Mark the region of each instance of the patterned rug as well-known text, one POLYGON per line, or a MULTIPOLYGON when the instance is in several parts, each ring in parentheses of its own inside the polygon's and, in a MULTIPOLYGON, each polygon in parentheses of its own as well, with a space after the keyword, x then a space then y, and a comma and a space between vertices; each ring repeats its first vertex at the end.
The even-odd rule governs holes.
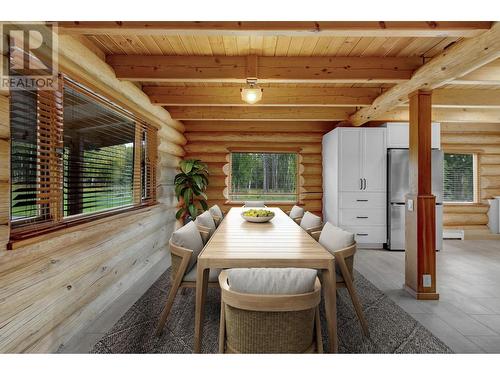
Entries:
MULTIPOLYGON (((449 348, 360 274, 356 272, 355 283, 369 326, 370 334, 369 339, 363 336, 347 290, 341 288, 338 292, 337 304, 339 353, 453 353, 449 348)), ((124 315, 104 337, 92 348, 91 353, 193 353, 195 290, 189 290, 183 295, 178 293, 163 333, 159 338, 155 334, 155 329, 161 311, 165 303, 170 286, 170 270, 167 270, 150 288, 124 315)), ((203 353, 217 353, 220 305, 220 291, 210 288, 206 300, 203 346, 203 353)), ((321 316, 325 351, 328 344, 324 311, 323 306, 321 316)))

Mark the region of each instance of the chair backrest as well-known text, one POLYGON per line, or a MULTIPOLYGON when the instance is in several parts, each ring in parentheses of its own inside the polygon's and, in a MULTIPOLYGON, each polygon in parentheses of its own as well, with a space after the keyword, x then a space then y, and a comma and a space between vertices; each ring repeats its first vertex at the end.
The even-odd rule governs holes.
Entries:
POLYGON ((196 217, 195 222, 195 224, 202 227, 202 230, 205 230, 209 232, 210 236, 212 235, 216 228, 216 225, 214 219, 209 211, 206 211, 196 217))
POLYGON ((300 224, 301 227, 306 230, 313 228, 315 228, 321 226, 322 222, 321 218, 319 216, 315 215, 308 211, 307 211, 302 218, 300 224))
POLYGON ((312 352, 316 349, 315 336, 315 323, 316 311, 321 299, 321 285, 315 274, 312 289, 306 293, 292 294, 263 294, 245 293, 233 290, 230 286, 232 284, 228 276, 231 271, 225 270, 219 275, 219 282, 221 289, 221 297, 224 310, 224 321, 220 323, 225 325, 225 335, 226 351, 234 353, 297 353, 312 352))
POLYGON ((253 208, 262 207, 266 207, 264 201, 245 201, 244 206, 246 208, 253 208))
POLYGON ((353 275, 353 267, 354 255, 356 251, 356 246, 354 234, 335 226, 328 222, 322 228, 318 241, 325 248, 336 257, 342 257, 345 261, 351 275, 353 275))
MULTIPOLYGON (((188 265, 186 271, 187 272, 193 267, 197 260, 199 254, 203 248, 204 244, 202 236, 196 224, 192 221, 173 232, 170 241, 170 249, 174 248, 174 251, 171 251, 173 264, 174 262, 175 249, 179 250, 178 255, 180 257, 185 257, 189 255, 188 265)), ((176 263, 179 263, 180 260, 176 259, 176 263)), ((174 267, 172 267, 172 273, 174 273, 174 267)))
POLYGON ((291 210, 289 216, 289 217, 293 219, 300 218, 304 216, 304 208, 300 207, 301 206, 294 205, 291 210))
POLYGON ((213 218, 216 225, 217 226, 219 225, 222 220, 224 216, 223 212, 222 211, 218 205, 214 205, 208 209, 213 218))

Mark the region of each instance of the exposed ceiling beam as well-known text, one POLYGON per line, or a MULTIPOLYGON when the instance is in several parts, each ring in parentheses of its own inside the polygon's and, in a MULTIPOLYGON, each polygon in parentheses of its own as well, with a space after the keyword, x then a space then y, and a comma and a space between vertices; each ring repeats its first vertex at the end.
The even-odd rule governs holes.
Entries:
MULTIPOLYGON (((369 106, 382 91, 376 88, 307 87, 264 87, 263 97, 261 101, 252 106, 369 106)), ((240 86, 179 87, 175 86, 144 86, 143 89, 154 104, 164 106, 250 106, 241 100, 240 86)))
POLYGON ((447 89, 438 89, 433 91, 432 96, 432 104, 433 108, 500 108, 500 91, 492 90, 470 89, 447 89))
POLYGON ((459 79, 452 82, 453 84, 470 85, 500 85, 500 59, 497 60, 485 65, 480 68, 461 77, 459 79))
MULTIPOLYGON (((188 107, 184 107, 169 107, 167 108, 173 118, 179 120, 202 121, 312 121, 340 121, 345 118, 356 109, 345 107, 188 107)), ((442 122, 473 122, 500 123, 500 109, 494 108, 434 108, 432 113, 433 121, 442 122)), ((398 108, 384 113, 379 119, 379 121, 409 121, 408 112, 408 107, 398 107, 398 108)))
MULTIPOLYGON (((262 56, 257 58, 256 73, 260 82, 302 83, 313 82, 347 82, 397 83, 410 79, 413 73, 423 63, 419 57, 274 57, 262 56)), ((107 61, 115 71, 117 78, 124 80, 137 81, 190 82, 225 82, 244 83, 247 77, 249 59, 245 56, 175 56, 153 55, 108 55, 107 61)))
POLYGON ((356 21, 338 22, 309 21, 291 22, 284 21, 276 22, 255 21, 245 22, 233 21, 167 22, 92 21, 75 21, 71 22, 58 22, 59 28, 61 33, 100 35, 98 34, 117 35, 203 35, 266 36, 311 36, 348 37, 472 37, 485 31, 491 27, 491 21, 412 21, 408 22, 396 21, 378 21, 360 22, 356 21))
MULTIPOLYGON (((432 113, 432 120, 436 122, 463 122, 486 123, 500 123, 500 109, 494 108, 437 108, 433 108, 432 113)), ((383 114, 380 118, 381 121, 400 121, 409 122, 409 112, 407 108, 397 108, 383 114)))
POLYGON ((490 30, 474 38, 462 40, 428 62, 415 72, 410 80, 392 87, 376 99, 371 106, 362 108, 348 119, 353 125, 358 126, 372 120, 378 120, 386 112, 408 100, 408 95, 412 92, 419 89, 434 89, 450 82, 494 60, 500 56, 500 23, 496 23, 490 30))
MULTIPOLYGON (((354 107, 369 106, 382 91, 378 88, 317 87, 265 87, 263 98, 260 102, 250 105, 242 101, 240 94, 239 86, 182 87, 174 86, 146 86, 142 88, 154 104, 164 106, 241 106, 245 107, 272 106, 300 107, 315 106, 338 107, 354 107)), ((500 91, 496 91, 476 89, 446 89, 434 90, 432 98, 433 108, 500 108, 500 91)))
POLYGON ((254 131, 263 132, 274 132, 287 129, 285 130, 290 133, 305 132, 318 132, 325 133, 331 130, 335 124, 335 122, 315 121, 288 121, 284 122, 246 121, 214 121, 210 120, 198 121, 185 121, 186 131, 195 131, 199 132, 206 131, 233 131, 250 132, 254 131))
POLYGON ((339 121, 346 118, 355 111, 355 108, 343 107, 188 107, 183 106, 179 107, 169 107, 167 108, 172 117, 179 120, 207 120, 230 121, 245 120, 268 121, 295 121, 300 120, 311 121, 339 121))

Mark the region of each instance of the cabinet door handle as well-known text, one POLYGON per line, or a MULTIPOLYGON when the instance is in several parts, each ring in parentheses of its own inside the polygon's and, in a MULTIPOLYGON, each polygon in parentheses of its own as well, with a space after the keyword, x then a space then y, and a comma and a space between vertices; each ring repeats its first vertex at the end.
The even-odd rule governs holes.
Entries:
POLYGON ((367 187, 367 183, 365 178, 363 178, 364 184, 364 189, 362 190, 366 190, 367 187))
POLYGON ((356 233, 357 236, 368 236, 368 234, 366 233, 356 233))
POLYGON ((360 202, 368 202, 368 200, 366 199, 358 199, 355 201, 360 202))
POLYGON ((355 218, 360 219, 368 219, 368 216, 358 216, 355 218))
POLYGON ((360 178, 360 190, 363 190, 363 180, 364 179, 360 178))

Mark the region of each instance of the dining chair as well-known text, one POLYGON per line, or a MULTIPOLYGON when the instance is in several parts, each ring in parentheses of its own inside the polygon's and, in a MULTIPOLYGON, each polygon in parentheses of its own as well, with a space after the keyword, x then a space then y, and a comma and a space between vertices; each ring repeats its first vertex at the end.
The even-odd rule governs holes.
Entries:
POLYGON ((308 211, 306 211, 303 216, 301 220, 299 225, 310 234, 315 231, 321 230, 322 228, 322 220, 319 216, 315 215, 308 211))
MULTIPOLYGON (((160 336, 171 309, 179 288, 196 288, 197 267, 196 266, 197 258, 209 236, 207 231, 200 230, 194 222, 190 222, 185 225, 174 232, 169 241, 169 247, 171 254, 171 260, 172 262, 170 275, 171 279, 171 286, 166 303, 161 313, 158 325, 155 333, 160 336)), ((208 287, 219 287, 217 280, 220 270, 214 269, 210 269, 208 287)))
POLYGON ((301 206, 294 205, 291 210, 286 212, 288 216, 292 219, 299 225, 302 218, 304 215, 304 208, 300 207, 301 206))
POLYGON ((216 224, 214 219, 209 211, 206 211, 199 215, 198 215, 194 222, 198 227, 201 231, 207 232, 209 233, 208 237, 203 243, 205 244, 212 235, 216 228, 216 224))
POLYGON ((244 203, 244 207, 247 208, 264 208, 266 207, 264 201, 245 201, 244 203))
POLYGON ((219 353, 322 353, 323 349, 319 309, 319 305, 321 297, 321 286, 315 270, 295 268, 277 269, 231 269, 222 271, 219 276, 219 282, 221 290, 221 311, 219 337, 219 353))
POLYGON ((209 212, 210 212, 214 220, 216 226, 217 228, 222 221, 224 217, 224 213, 218 205, 214 205, 209 208, 209 212))
POLYGON ((336 284, 337 288, 347 288, 353 305, 364 335, 368 337, 369 333, 368 325, 353 282, 354 278, 353 268, 354 262, 354 256, 356 252, 356 243, 354 239, 354 234, 343 230, 327 222, 324 226, 321 231, 313 231, 310 235, 314 238, 335 257, 336 271, 336 284))

